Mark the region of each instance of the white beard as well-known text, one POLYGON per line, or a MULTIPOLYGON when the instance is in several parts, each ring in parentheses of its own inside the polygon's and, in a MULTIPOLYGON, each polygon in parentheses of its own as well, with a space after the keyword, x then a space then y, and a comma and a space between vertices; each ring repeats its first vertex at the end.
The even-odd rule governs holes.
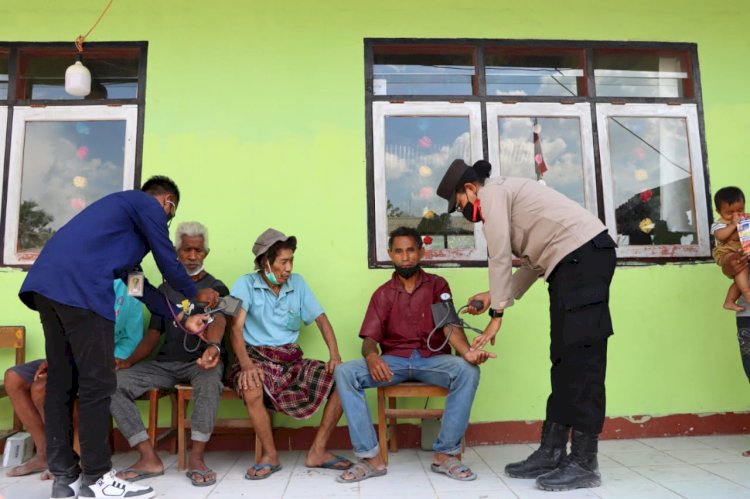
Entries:
POLYGON ((201 272, 203 271, 204 267, 202 264, 198 269, 192 272, 188 271, 187 268, 185 269, 189 276, 192 277, 196 276, 197 275, 201 272))

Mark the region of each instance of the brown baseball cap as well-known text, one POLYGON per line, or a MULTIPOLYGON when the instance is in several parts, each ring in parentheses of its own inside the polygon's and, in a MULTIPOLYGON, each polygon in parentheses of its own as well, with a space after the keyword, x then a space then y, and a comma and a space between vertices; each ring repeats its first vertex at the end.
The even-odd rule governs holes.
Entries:
POLYGON ((271 246, 277 242, 291 240, 292 240, 296 246, 296 236, 286 236, 281 232, 272 228, 268 228, 257 238, 252 248, 253 254, 258 257, 266 253, 271 246))
POLYGON ((457 189, 462 185, 461 181, 466 173, 471 167, 465 163, 462 159, 455 159, 451 164, 444 175, 437 189, 437 195, 449 201, 447 213, 451 213, 455 210, 457 189))

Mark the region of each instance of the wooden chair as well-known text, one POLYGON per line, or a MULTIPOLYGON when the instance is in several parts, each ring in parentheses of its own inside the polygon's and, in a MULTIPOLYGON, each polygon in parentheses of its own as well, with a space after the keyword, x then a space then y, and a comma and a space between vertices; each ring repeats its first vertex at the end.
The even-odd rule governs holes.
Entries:
MULTIPOLYGON (((25 341, 26 331, 24 326, 0 326, 0 348, 11 348, 15 349, 15 365, 19 365, 25 363, 25 341)), ((0 441, 13 434, 22 430, 22 423, 13 409, 13 427, 9 430, 0 430, 0 441)), ((8 396, 4 383, 0 382, 0 398, 8 396)))
MULTIPOLYGON (((171 439, 170 446, 170 452, 174 454, 177 450, 176 438, 177 428, 177 396, 175 390, 152 388, 135 400, 149 400, 149 413, 147 429, 148 439, 155 449, 158 443, 166 439, 171 439), (161 433, 158 433, 158 412, 159 400, 164 397, 170 397, 172 400, 172 408, 171 427, 161 433)), ((73 427, 74 433, 74 450, 80 455, 80 448, 78 422, 78 398, 74 403, 73 427)), ((111 432, 112 428, 111 417, 110 420, 110 445, 114 447, 113 437, 111 432)))
MULTIPOLYGON (((187 415, 186 407, 188 401, 193 399, 193 388, 189 385, 179 384, 175 386, 177 390, 177 437, 178 459, 178 470, 182 471, 186 469, 187 456, 187 448, 186 429, 191 428, 191 422, 187 415)), ((225 432, 237 432, 237 430, 252 429, 252 424, 248 416, 242 418, 217 418, 214 428, 214 434, 225 432)), ((221 392, 220 400, 241 400, 233 389, 226 387, 221 392)), ((255 459, 258 463, 261 456, 261 446, 259 438, 256 433, 255 438, 255 459)))
POLYGON ((443 409, 424 409, 397 408, 396 402, 397 398, 434 397, 445 397, 448 393, 448 389, 419 382, 404 382, 399 384, 377 388, 378 406, 378 435, 381 457, 387 465, 388 461, 388 446, 391 452, 398 452, 396 433, 396 423, 398 418, 412 418, 425 419, 442 417, 443 409), (388 421, 388 427, 386 427, 386 417, 388 421))

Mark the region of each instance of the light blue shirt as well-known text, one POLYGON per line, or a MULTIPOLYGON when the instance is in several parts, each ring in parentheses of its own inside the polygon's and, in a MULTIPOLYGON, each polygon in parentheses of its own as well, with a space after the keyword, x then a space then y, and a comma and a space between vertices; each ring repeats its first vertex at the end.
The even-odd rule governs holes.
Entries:
POLYGON ((302 322, 308 325, 325 312, 301 276, 293 273, 286 283, 282 284, 278 297, 271 289, 259 273, 255 272, 241 277, 236 281, 230 294, 242 300, 242 307, 247 314, 243 329, 244 343, 256 346, 278 346, 297 342, 302 322))
POLYGON ((128 290, 126 284, 120 279, 115 279, 114 283, 115 303, 114 307, 115 317, 115 347, 114 354, 116 358, 127 359, 135 349, 143 337, 144 325, 144 316, 142 303, 137 299, 128 295, 128 290))

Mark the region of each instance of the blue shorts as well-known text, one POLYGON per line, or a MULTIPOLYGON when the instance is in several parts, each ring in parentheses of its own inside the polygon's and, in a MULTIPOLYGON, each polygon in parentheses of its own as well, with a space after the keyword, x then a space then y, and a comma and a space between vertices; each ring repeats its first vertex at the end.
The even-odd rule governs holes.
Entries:
POLYGON ((25 363, 20 365, 14 366, 9 369, 17 374, 25 381, 30 385, 33 384, 35 374, 37 370, 41 364, 46 359, 38 359, 33 361, 25 363))

